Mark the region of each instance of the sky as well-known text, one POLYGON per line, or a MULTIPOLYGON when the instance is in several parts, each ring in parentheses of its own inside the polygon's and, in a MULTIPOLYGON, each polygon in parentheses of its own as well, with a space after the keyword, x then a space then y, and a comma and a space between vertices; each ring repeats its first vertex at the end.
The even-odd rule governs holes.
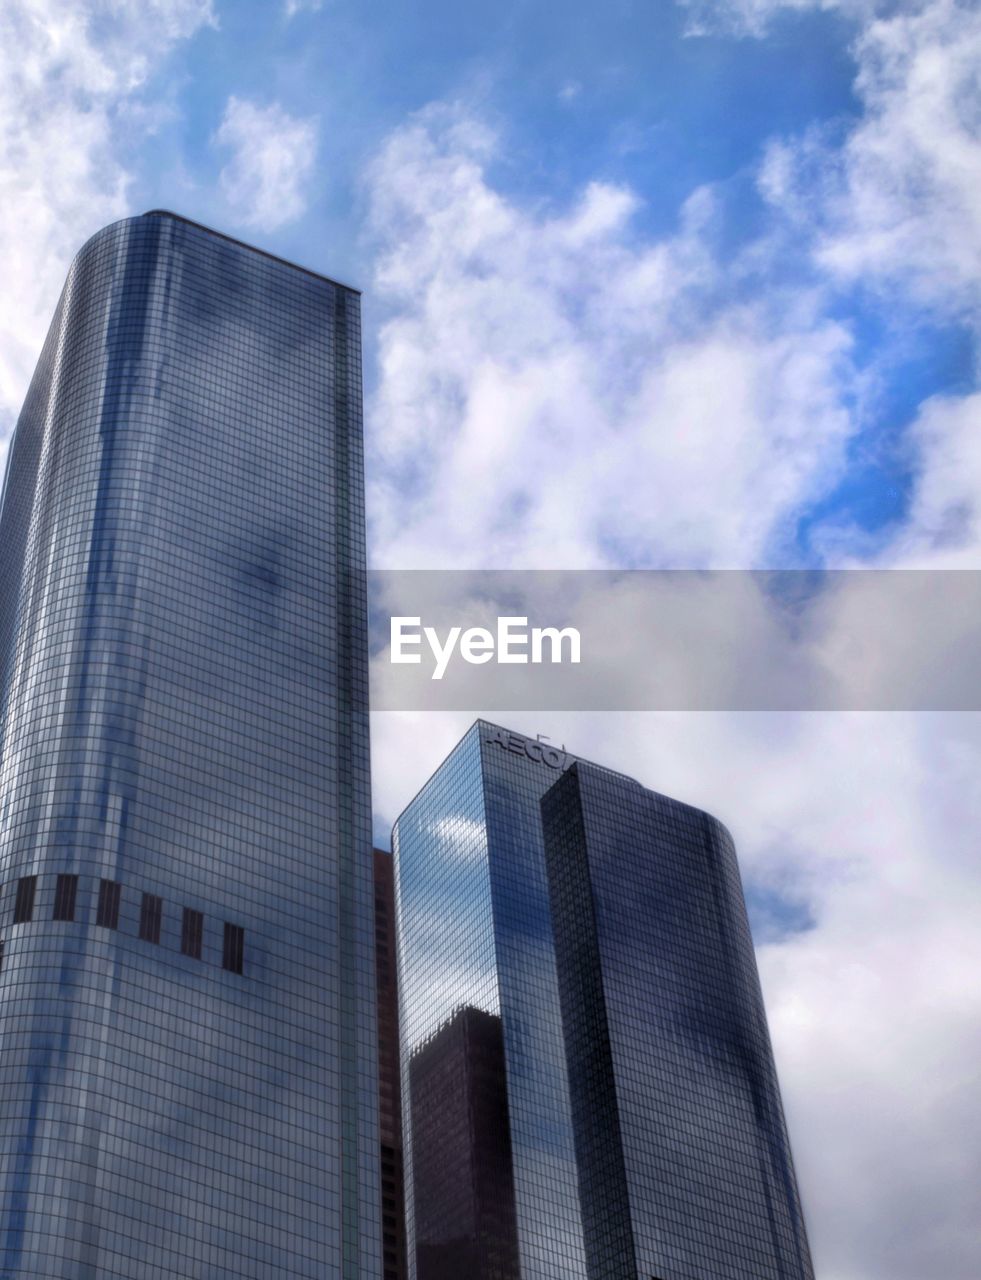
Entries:
MULTIPOLYGON (((5 0, 0 18, 0 446, 4 452, 72 255, 95 229, 127 214, 168 207, 364 290, 367 483, 371 563, 386 568, 981 568, 981 8, 952 0, 881 3, 869 0, 564 0, 411 0, 5 0)), ((981 722, 976 714, 522 713, 509 722, 719 815, 737 837, 818 1280, 976 1280, 981 1274, 981 1089, 979 874, 981 722)), ((373 770, 381 834, 473 717, 420 712, 376 716, 373 770)))

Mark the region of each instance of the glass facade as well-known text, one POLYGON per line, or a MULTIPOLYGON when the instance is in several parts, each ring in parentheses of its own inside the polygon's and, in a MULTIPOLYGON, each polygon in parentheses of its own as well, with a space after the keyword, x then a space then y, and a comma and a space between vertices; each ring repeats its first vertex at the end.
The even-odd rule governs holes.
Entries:
POLYGON ((0 532, 0 1275, 55 1280, 267 1280, 269 1276, 381 1280, 373 903, 368 762, 359 306, 356 292, 167 213, 152 213, 107 227, 84 246, 72 267, 11 447, 0 532))
MULTIPOLYGON (((449 1044, 462 1020, 478 1015, 501 1033, 501 1075, 484 1100, 505 1127, 518 1261, 502 1266, 475 1229, 473 1278, 501 1280, 813 1280, 734 850, 725 828, 704 814, 552 747, 479 720, 397 821, 395 832, 402 1023, 408 1228, 414 1280, 443 1280, 431 1262, 435 1251, 452 1243, 450 1192, 459 1182, 429 1174, 432 1132, 451 1127, 449 1078, 439 1093, 416 1085, 438 1044, 449 1044)), ((453 1140, 479 1150, 474 1124, 453 1140)), ((463 1066, 450 1073, 462 1089, 463 1066)))

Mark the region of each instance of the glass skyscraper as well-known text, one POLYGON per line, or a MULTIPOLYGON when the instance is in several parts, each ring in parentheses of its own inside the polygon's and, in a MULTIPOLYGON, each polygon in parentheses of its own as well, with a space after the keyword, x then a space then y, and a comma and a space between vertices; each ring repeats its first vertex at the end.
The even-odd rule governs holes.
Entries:
POLYGON ((478 721, 398 819, 394 834, 397 879, 409 1244, 414 1280, 442 1280, 454 1255, 470 1258, 469 1280, 810 1280, 813 1276, 733 844, 714 818, 542 742, 478 721), (461 1178, 446 1171, 480 1164, 480 1149, 490 1147, 499 1175, 469 1192, 477 1207, 461 1213, 461 1178), (454 1105, 453 1093, 475 1088, 475 1070, 484 1072, 477 1103, 454 1105), (517 1248, 508 1253, 506 1215, 517 1248), (487 1067, 498 1043, 497 1076, 487 1067))
POLYGON ((372 866, 368 761, 359 298, 355 291, 159 210, 109 226, 87 242, 72 266, 11 446, 0 529, 0 1276, 61 1280, 268 1280, 269 1276, 381 1280, 372 866))

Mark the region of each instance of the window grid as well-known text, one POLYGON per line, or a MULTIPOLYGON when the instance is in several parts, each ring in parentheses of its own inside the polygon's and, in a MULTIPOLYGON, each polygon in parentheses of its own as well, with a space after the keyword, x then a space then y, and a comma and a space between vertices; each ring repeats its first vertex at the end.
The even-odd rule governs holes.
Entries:
POLYGON ((557 751, 548 756, 521 735, 478 721, 398 819, 393 836, 397 881, 409 1249, 414 1251, 418 1278, 464 1273, 472 1280, 643 1280, 725 1276, 729 1280, 814 1280, 732 841, 712 816, 647 790, 631 779, 557 751), (478 1185, 471 1172, 490 1163, 503 1172, 495 1187, 478 1185), (479 1158, 494 1131, 510 1137, 493 1163, 479 1158), (507 1252, 517 1224, 518 1257, 507 1252), (493 1037, 501 1047, 501 1063, 493 1065, 493 1037), (480 1121, 493 1105, 496 1121, 480 1121))
POLYGON ((0 518, 0 655, 31 654, 0 672, 9 923, 17 874, 38 869, 44 909, 8 936, 5 981, 16 971, 20 998, 0 1003, 0 1096, 7 1098, 0 1158, 30 1164, 34 1188, 26 1204, 0 1205, 0 1239, 18 1242, 0 1261, 16 1280, 74 1274, 139 1275, 149 1280, 263 1280, 268 1276, 377 1280, 381 1272, 380 1185, 371 991, 372 946, 359 308, 357 294, 168 215, 127 219, 95 235, 73 265, 10 449, 9 477, 0 518), (248 930, 249 982, 219 974, 224 938, 204 930, 201 964, 179 954, 184 903, 248 930), (52 1150, 48 1134, 75 1131, 82 1045, 88 1121, 107 1138, 65 1161, 52 1150), (92 935, 49 921, 56 877, 68 858, 81 875, 75 920, 90 916, 92 935), (167 903, 159 947, 138 939, 144 888, 167 903), (125 882, 117 908, 97 930, 99 877, 125 882), (50 1054, 52 1025, 72 1027, 65 1053, 50 1054), (256 1178, 282 1161, 290 1176, 256 1178))

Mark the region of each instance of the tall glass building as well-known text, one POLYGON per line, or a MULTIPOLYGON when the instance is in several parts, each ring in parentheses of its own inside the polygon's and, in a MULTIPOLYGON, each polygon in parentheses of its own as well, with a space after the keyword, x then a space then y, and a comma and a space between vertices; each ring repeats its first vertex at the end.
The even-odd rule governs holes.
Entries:
POLYGON ((83 247, 71 269, 11 447, 0 525, 0 1276, 63 1280, 268 1280, 269 1276, 381 1280, 372 870, 368 763, 359 297, 353 290, 159 210, 106 227, 83 247))
POLYGON ((413 1280, 442 1280, 453 1256, 470 1258, 469 1280, 814 1280, 734 850, 726 829, 708 815, 542 742, 478 721, 399 818, 394 833, 397 878, 408 1222, 413 1280), (499 1174, 469 1192, 475 1208, 461 1212, 461 1178, 446 1171, 480 1165, 488 1145, 499 1174), (496 1075, 487 1068, 494 1039, 500 1045, 496 1075), (452 1100, 468 1088, 479 1096, 466 1107, 452 1100), (508 1253, 507 1213, 517 1248, 508 1253))

